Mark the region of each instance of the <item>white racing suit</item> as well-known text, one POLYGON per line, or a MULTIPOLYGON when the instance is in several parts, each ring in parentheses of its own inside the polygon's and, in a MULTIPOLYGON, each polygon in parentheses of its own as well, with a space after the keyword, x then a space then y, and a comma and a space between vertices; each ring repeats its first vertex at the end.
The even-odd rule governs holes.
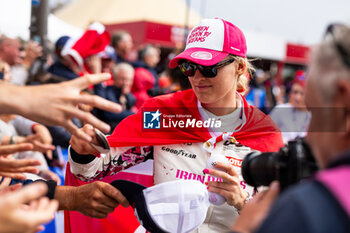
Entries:
MULTIPOLYGON (((72 173, 79 179, 85 181, 98 180, 106 176, 110 176, 130 167, 143 162, 149 159, 154 159, 153 167, 154 183, 157 184, 178 179, 188 179, 197 180, 204 183, 204 176, 203 171, 206 167, 206 162, 210 155, 207 151, 203 149, 203 143, 186 143, 184 144, 179 144, 156 146, 128 147, 114 147, 107 153, 101 154, 101 158, 76 154, 71 148, 70 151, 69 160, 72 173), (85 157, 91 157, 84 162, 80 159, 85 157)), ((238 215, 237 210, 226 203, 220 206, 211 205, 208 210, 206 218, 203 224, 193 232, 228 232, 238 215)), ((220 141, 216 147, 227 157, 238 173, 241 174, 241 162, 245 155, 252 151, 251 149, 242 145, 233 143, 229 141, 220 141)), ((253 193, 253 187, 249 186, 245 183, 240 175, 241 187, 251 196, 253 193)), ((209 181, 216 181, 217 177, 209 177, 209 181)))

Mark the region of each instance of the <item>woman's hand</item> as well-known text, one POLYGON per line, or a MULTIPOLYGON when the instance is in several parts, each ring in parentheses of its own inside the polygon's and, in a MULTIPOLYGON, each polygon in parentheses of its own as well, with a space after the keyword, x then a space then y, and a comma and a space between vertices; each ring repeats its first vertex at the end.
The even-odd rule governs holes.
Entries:
POLYGON ((240 213, 240 215, 235 222, 231 230, 235 232, 248 233, 252 232, 256 232, 256 231, 266 217, 272 205, 277 198, 280 190, 279 184, 276 180, 270 184, 269 189, 259 193, 246 205, 240 213))
POLYGON ((228 163, 217 162, 214 166, 215 168, 222 169, 223 171, 212 169, 206 169, 207 173, 218 178, 222 178, 222 182, 216 181, 208 181, 208 191, 216 193, 222 195, 226 200, 228 204, 233 206, 239 210, 243 207, 248 196, 247 192, 243 190, 240 184, 239 176, 235 170, 233 166, 228 163))
POLYGON ((97 135, 92 125, 87 124, 82 128, 78 130, 82 132, 82 134, 85 134, 92 138, 91 143, 88 142, 75 135, 72 135, 70 142, 70 144, 73 150, 79 154, 94 154, 99 153, 91 144, 99 145, 97 138, 97 135))

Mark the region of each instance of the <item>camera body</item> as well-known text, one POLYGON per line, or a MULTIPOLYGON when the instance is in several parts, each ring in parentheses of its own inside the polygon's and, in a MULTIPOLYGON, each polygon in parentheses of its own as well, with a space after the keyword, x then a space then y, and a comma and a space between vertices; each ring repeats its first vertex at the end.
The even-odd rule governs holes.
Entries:
POLYGON ((301 180, 311 176, 318 170, 318 168, 310 149, 306 142, 302 138, 298 138, 287 143, 289 145, 284 146, 277 152, 271 152, 263 153, 256 151, 249 153, 244 159, 242 163, 242 175, 247 184, 256 187, 263 185, 264 186, 268 186, 272 181, 277 180, 280 182, 281 190, 283 190, 287 187, 300 181, 301 180))

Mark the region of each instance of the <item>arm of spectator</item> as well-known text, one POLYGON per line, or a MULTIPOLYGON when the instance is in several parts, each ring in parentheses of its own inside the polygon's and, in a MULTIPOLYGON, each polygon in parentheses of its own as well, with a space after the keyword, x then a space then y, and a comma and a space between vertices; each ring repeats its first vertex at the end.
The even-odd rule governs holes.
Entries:
POLYGON ((48 169, 46 170, 41 170, 38 175, 46 180, 51 180, 56 182, 58 184, 56 185, 61 185, 61 180, 57 174, 53 172, 48 169))
MULTIPOLYGON (((10 192, 16 191, 17 190, 21 188, 22 187, 22 183, 18 183, 13 185, 10 185, 12 180, 11 178, 7 177, 3 177, 1 182, 0 185, 0 197, 3 194, 10 192)), ((0 178, 1 180, 1 176, 0 178)))
POLYGON ((100 97, 92 95, 81 95, 80 91, 90 86, 110 79, 110 74, 102 73, 104 74, 87 75, 83 77, 57 84, 51 84, 36 86, 28 86, 24 87, 2 84, 0 84, 0 113, 16 113, 43 124, 52 125, 60 125, 66 128, 71 134, 75 134, 86 141, 90 141, 91 137, 84 133, 78 130, 77 126, 73 124, 71 118, 75 117, 84 121, 105 132, 109 132, 110 128, 107 124, 94 117, 92 114, 78 109, 77 105, 81 103, 86 104, 109 111, 120 112, 121 108, 118 104, 108 101, 100 97))
MULTIPOLYGON (((18 144, 30 143, 32 145, 29 150, 38 151, 44 153, 48 152, 46 151, 51 151, 51 158, 52 156, 52 150, 56 149, 54 148, 56 147, 50 144, 44 144, 40 139, 40 135, 36 134, 33 135, 30 135, 25 137, 19 136, 3 136, 1 143, 1 145, 5 145, 18 144)), ((23 151, 28 151, 26 150, 25 150, 23 151)))
POLYGON ((48 129, 44 126, 40 124, 36 124, 32 127, 34 133, 39 135, 39 136, 41 143, 47 146, 49 146, 52 148, 50 149, 45 151, 45 153, 48 159, 52 159, 52 150, 56 149, 55 148, 52 144, 53 139, 48 129))
POLYGON ((0 157, 6 155, 12 154, 18 152, 26 151, 31 150, 33 149, 33 145, 29 143, 20 143, 22 144, 6 145, 0 145, 0 157))
POLYGON ((51 159, 52 157, 52 150, 56 149, 54 148, 56 147, 51 144, 46 144, 42 142, 41 137, 39 134, 32 134, 34 135, 25 136, 27 137, 15 136, 13 137, 13 141, 15 141, 15 143, 31 143, 33 146, 33 151, 38 151, 44 153, 45 153, 49 151, 51 152, 51 159))
POLYGON ((40 165, 40 161, 39 161, 35 159, 26 159, 16 160, 7 156, 1 156, 0 159, 0 176, 10 177, 16 179, 26 179, 26 177, 23 173, 27 172, 28 173, 32 173, 36 174, 39 172, 38 168, 34 167, 40 165))
POLYGON ((45 184, 36 183, 37 184, 28 185, 22 189, 12 192, 1 194, 0 203, 0 233, 11 232, 15 233, 32 232, 39 231, 45 229, 40 225, 48 222, 54 218, 54 214, 58 206, 57 200, 50 200, 46 197, 42 197, 47 192, 47 188, 45 184), (29 203, 29 205, 25 204, 29 203))
POLYGON ((87 66, 93 74, 97 74, 102 72, 102 65, 101 58, 96 54, 94 55, 88 56, 85 61, 87 66))
POLYGON ((29 41, 26 46, 25 49, 25 55, 22 63, 25 67, 30 68, 36 59, 42 55, 42 46, 40 46, 40 44, 34 41, 29 41))
POLYGON ((268 213, 272 204, 273 204, 279 193, 279 183, 275 181, 271 183, 271 184, 269 189, 257 194, 250 202, 245 205, 243 209, 240 213, 240 215, 233 225, 232 230, 234 232, 246 233, 255 232, 264 220, 268 213))
POLYGON ((54 198, 59 201, 59 210, 69 210, 78 211, 87 216, 97 218, 105 218, 108 214, 113 212, 116 207, 120 204, 125 207, 129 206, 127 199, 123 196, 121 192, 109 184, 104 182, 97 181, 95 182, 76 187, 68 186, 57 186, 56 189, 54 198))

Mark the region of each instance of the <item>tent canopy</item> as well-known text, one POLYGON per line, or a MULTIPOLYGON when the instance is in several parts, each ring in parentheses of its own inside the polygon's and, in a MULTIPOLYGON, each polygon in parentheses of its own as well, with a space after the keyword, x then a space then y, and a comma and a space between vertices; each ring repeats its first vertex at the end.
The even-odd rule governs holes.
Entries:
MULTIPOLYGON (((184 26, 186 22, 186 18, 187 6, 185 1, 179 0, 127 0, 129 1, 121 0, 77 0, 72 2, 56 12, 55 15, 65 21, 75 26, 82 28, 86 28, 92 21, 98 21, 104 24, 111 24, 131 22, 142 21, 147 21, 171 25, 184 26)), ((197 24, 198 24, 201 18, 199 14, 190 9, 188 21, 188 26, 192 27, 197 24)))

